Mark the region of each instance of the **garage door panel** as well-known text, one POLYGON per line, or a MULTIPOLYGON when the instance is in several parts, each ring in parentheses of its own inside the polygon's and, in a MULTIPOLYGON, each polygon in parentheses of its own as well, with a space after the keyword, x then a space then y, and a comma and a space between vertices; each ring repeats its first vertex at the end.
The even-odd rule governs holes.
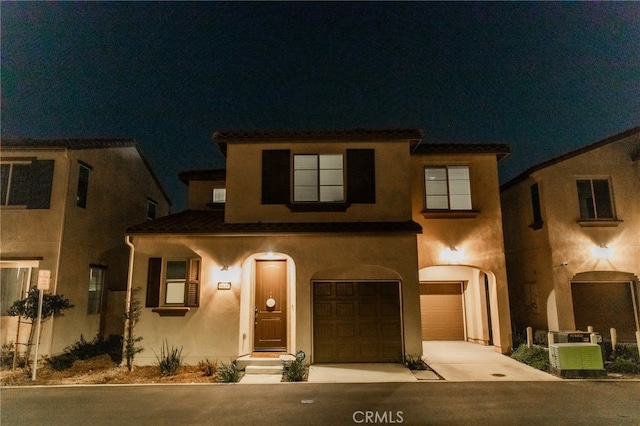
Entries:
POLYGON ((420 308, 421 314, 422 336, 423 340, 464 340, 464 321, 462 299, 462 290, 461 283, 420 283, 420 308))
POLYGON ((628 282, 593 282, 587 283, 573 282, 571 287, 576 330, 587 330, 587 326, 593 326, 594 330, 602 333, 607 332, 611 327, 616 328, 618 339, 623 340, 634 341, 636 328, 632 294, 628 282))
POLYGON ((326 308, 318 316, 314 310, 314 361, 319 362, 396 362, 402 360, 402 339, 399 282, 314 282, 314 307, 328 304, 336 307, 328 317, 326 308), (330 329, 325 325, 329 322, 335 326, 330 329))

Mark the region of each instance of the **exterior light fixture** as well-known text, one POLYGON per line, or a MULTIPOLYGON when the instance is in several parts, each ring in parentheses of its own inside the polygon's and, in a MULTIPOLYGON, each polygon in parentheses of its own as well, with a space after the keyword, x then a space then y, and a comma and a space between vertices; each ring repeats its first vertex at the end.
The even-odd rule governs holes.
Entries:
POLYGON ((458 263, 464 260, 466 256, 464 249, 456 247, 455 245, 451 245, 442 251, 441 256, 444 261, 448 263, 458 263))
POLYGON ((612 248, 607 246, 606 244, 602 244, 601 246, 595 247, 592 248, 592 257, 597 258, 595 259, 607 260, 613 258, 614 253, 612 248))
POLYGON ((228 271, 228 265, 226 264, 224 264, 220 270, 223 271, 228 271))

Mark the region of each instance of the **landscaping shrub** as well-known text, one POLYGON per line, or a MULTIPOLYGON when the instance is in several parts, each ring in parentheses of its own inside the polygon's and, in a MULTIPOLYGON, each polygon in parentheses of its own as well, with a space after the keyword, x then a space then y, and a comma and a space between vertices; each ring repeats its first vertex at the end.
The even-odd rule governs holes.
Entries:
POLYGON ((607 370, 608 372, 617 373, 622 373, 633 374, 640 373, 640 365, 637 361, 628 358, 618 357, 608 365, 607 370))
POLYGON ((173 346, 170 349, 166 340, 165 340, 161 348, 161 353, 159 357, 156 355, 158 361, 158 365, 161 375, 166 376, 172 376, 178 373, 182 365, 182 347, 179 349, 173 346))
POLYGON ((228 364, 223 363, 218 369, 218 381, 225 383, 237 383, 240 379, 240 369, 238 368, 237 361, 234 360, 228 364))
MULTIPOLYGON (((8 343, 2 345, 0 351, 0 367, 4 368, 7 367, 13 367, 13 360, 14 356, 15 346, 12 341, 8 343)), ((16 366, 21 368, 25 366, 25 357, 22 355, 18 355, 16 359, 16 366)))
POLYGON ((307 355, 302 351, 298 351, 296 354, 295 360, 287 361, 283 361, 283 374, 285 381, 290 382, 297 382, 304 381, 307 376, 308 372, 308 366, 305 360, 307 355))
POLYGON ((512 326, 512 351, 524 344, 526 345, 527 341, 526 331, 526 327, 522 327, 514 323, 512 326))
POLYGON ((530 348, 528 348, 526 344, 522 344, 512 353, 511 358, 535 368, 546 372, 549 371, 550 367, 548 351, 541 347, 535 345, 530 348))
POLYGON ((419 356, 415 356, 407 355, 405 358, 405 365, 411 370, 429 370, 429 368, 425 361, 420 357, 419 356))
POLYGON ((218 368, 218 366, 216 361, 212 362, 207 359, 203 360, 205 361, 199 361, 198 365, 200 370, 201 371, 202 371, 204 376, 214 376, 218 368))
POLYGON ((73 355, 69 353, 62 353, 62 354, 50 357, 45 359, 45 361, 49 367, 56 371, 66 370, 72 367, 74 362, 77 358, 73 355))

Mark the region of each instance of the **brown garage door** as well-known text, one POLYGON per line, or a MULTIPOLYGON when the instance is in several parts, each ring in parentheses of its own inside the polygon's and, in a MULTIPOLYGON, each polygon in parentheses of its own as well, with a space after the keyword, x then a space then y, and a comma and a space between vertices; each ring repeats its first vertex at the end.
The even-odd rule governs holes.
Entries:
POLYGON ((420 283, 420 301, 421 313, 422 335, 423 340, 464 340, 464 324, 462 294, 462 283, 459 282, 455 283, 420 283))
POLYGON ((587 326, 593 326, 595 331, 608 336, 610 328, 616 328, 618 339, 622 341, 634 341, 636 328, 634 310, 630 285, 628 282, 591 282, 585 283, 573 282, 571 286, 576 330, 587 330, 587 326))
POLYGON ((313 282, 313 318, 314 362, 398 362, 402 360, 402 336, 399 282, 323 282, 313 282))

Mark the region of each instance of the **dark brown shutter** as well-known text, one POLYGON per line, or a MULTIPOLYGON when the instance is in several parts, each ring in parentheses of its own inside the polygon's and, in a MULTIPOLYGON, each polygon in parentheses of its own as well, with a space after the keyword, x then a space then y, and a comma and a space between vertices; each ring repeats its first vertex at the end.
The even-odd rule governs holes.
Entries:
POLYGON ((27 207, 29 209, 49 209, 51 196, 54 165, 54 160, 34 160, 31 165, 30 172, 29 197, 27 207))
POLYGON ((347 183, 347 202, 352 203, 376 203, 375 173, 375 151, 372 149, 347 149, 347 183))
POLYGON ((262 204, 286 204, 290 202, 290 150, 264 150, 262 154, 262 204))
POLYGON ((148 271, 146 302, 146 307, 159 307, 160 296, 161 276, 162 258, 149 258, 148 271))
POLYGON ((200 273, 200 259, 191 259, 189 265, 189 275, 187 284, 186 297, 186 305, 190 307, 195 307, 199 306, 199 295, 200 273))

